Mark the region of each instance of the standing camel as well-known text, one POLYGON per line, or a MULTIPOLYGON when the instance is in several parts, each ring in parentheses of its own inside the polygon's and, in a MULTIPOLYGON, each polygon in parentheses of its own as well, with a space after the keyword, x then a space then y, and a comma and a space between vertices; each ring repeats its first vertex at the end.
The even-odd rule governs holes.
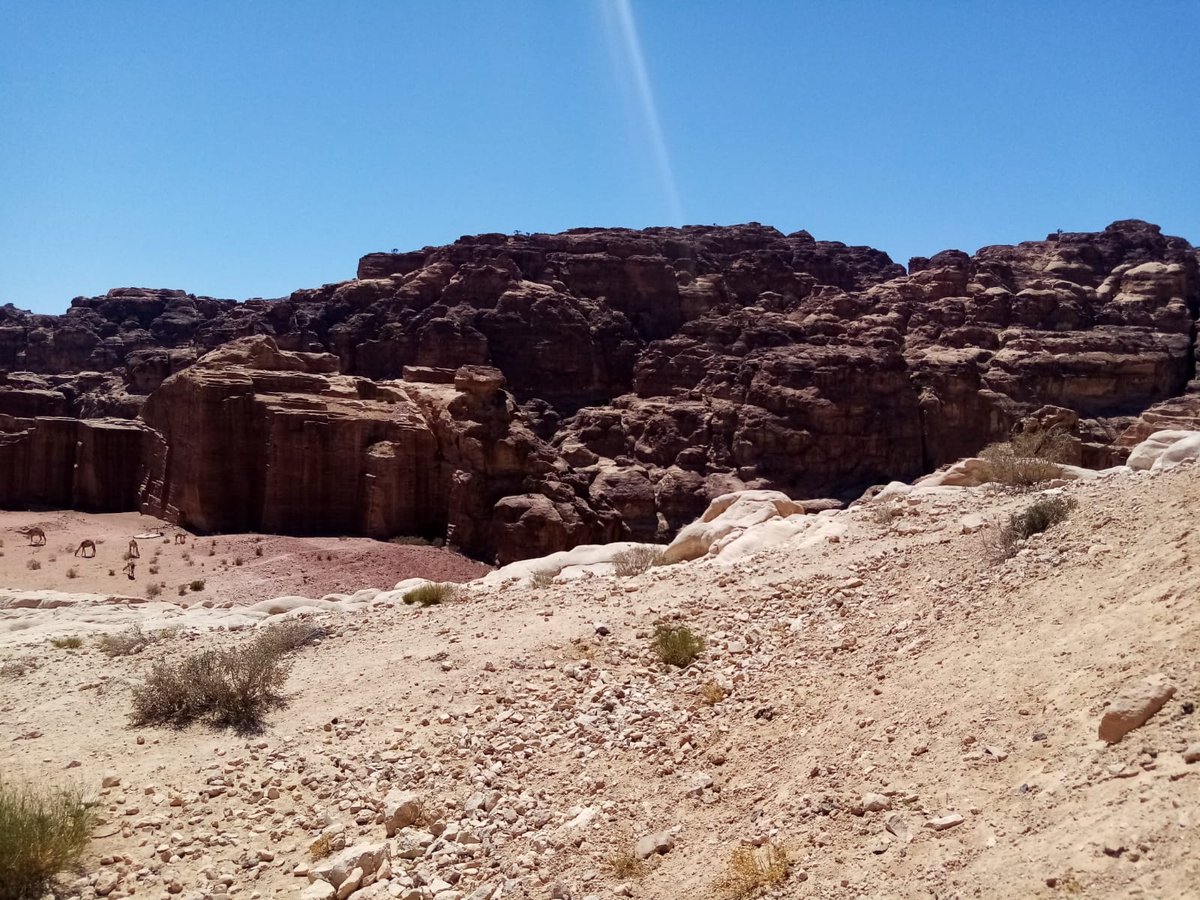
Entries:
POLYGON ((135 580, 135 562, 131 559, 126 564, 122 571, 131 580, 135 580))
POLYGON ((18 532, 28 537, 30 546, 41 546, 46 544, 46 536, 45 532, 41 527, 31 526, 32 527, 18 528, 18 532))
POLYGON ((96 556, 96 543, 90 539, 84 539, 79 545, 74 554, 75 557, 92 558, 96 556))
POLYGON ((136 558, 140 558, 140 553, 136 539, 131 538, 128 547, 128 554, 131 559, 136 558))

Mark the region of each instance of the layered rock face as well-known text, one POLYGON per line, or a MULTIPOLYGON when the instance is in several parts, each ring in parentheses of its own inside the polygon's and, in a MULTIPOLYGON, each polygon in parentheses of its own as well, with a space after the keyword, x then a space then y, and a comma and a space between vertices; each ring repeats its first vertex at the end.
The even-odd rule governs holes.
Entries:
POLYGON ((543 554, 584 540, 665 538, 730 490, 769 489, 800 497, 847 495, 876 482, 910 478, 1006 436, 1023 418, 1049 404, 1068 412, 1084 465, 1107 465, 1122 458, 1125 432, 1145 408, 1184 393, 1194 373, 1193 330, 1200 299, 1200 266, 1195 248, 1142 221, 1122 221, 1098 233, 1052 234, 1046 240, 912 259, 907 273, 882 253, 754 225, 646 230, 580 229, 555 235, 479 235, 443 247, 362 257, 355 280, 241 304, 169 291, 120 289, 100 298, 78 298, 61 318, 0 309, 1 413, 20 418, 142 416, 151 433, 139 465, 145 505, 206 531, 238 528, 388 534, 441 532, 472 553, 505 558, 543 554))
POLYGON ((338 360, 332 355, 281 351, 270 338, 238 340, 200 359, 195 365, 167 379, 146 403, 142 416, 149 433, 141 509, 203 532, 258 531, 295 534, 329 533, 362 534, 384 539, 399 535, 444 536, 467 552, 508 562, 536 549, 610 539, 620 532, 616 516, 598 514, 559 480, 556 455, 518 420, 516 405, 503 390, 503 375, 490 367, 463 367, 436 382, 379 382, 338 374, 338 360))

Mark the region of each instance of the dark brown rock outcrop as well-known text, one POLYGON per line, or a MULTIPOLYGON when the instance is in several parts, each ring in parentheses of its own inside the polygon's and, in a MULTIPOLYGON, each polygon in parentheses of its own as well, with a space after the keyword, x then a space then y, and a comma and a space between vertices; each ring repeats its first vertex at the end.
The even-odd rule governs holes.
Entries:
MULTIPOLYGON (((1119 462, 1144 409, 1182 394, 1195 374, 1194 324, 1200 304, 1200 260, 1191 245, 1144 222, 1127 219, 1096 233, 1056 233, 1041 241, 912 259, 907 273, 882 253, 756 225, 646 229, 579 229, 554 235, 478 235, 443 247, 363 256, 354 280, 241 304, 173 291, 118 289, 101 298, 77 298, 63 317, 38 316, 0 307, 0 413, 21 421, 143 416, 154 435, 144 458, 146 505, 200 528, 445 534, 469 552, 508 559, 617 536, 664 537, 699 514, 713 495, 742 487, 782 489, 795 496, 848 496, 872 483, 916 476, 1001 438, 1046 405, 1066 410, 1085 465, 1119 462)), ((1187 414, 1165 408, 1152 423, 1187 414)))

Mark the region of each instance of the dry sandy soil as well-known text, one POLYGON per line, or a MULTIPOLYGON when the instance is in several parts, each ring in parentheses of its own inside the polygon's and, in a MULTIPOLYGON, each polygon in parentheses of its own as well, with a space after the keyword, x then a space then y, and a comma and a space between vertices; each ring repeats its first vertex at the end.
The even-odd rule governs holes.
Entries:
MULTIPOLYGON (((765 896, 827 898, 1196 897, 1200 876, 1200 764, 1185 762, 1184 750, 1200 740, 1194 704, 1200 694, 1200 541, 1192 515, 1200 503, 1200 470, 1188 467, 1162 474, 1112 477, 1064 488, 1079 504, 1071 516, 1003 563, 990 558, 980 533, 964 533, 964 516, 1018 509, 1031 499, 986 488, 948 489, 901 503, 903 515, 886 522, 869 503, 842 514, 848 529, 835 541, 777 546, 732 566, 690 562, 627 578, 593 577, 540 589, 470 586, 455 603, 421 610, 403 607, 319 617, 329 634, 295 654, 286 707, 271 713, 262 734, 128 727, 130 692, 155 662, 199 647, 249 640, 247 631, 188 631, 130 657, 108 658, 89 640, 78 650, 55 649, 46 640, 0 643, 8 674, 0 683, 0 769, 43 782, 74 782, 94 796, 103 819, 81 875, 63 896, 309 897, 309 846, 322 834, 339 843, 384 845, 389 791, 412 790, 425 808, 423 820, 387 842, 393 861, 354 898, 685 898, 713 896, 735 847, 770 841, 786 848, 792 862, 788 879, 765 896), (1111 746, 1096 737, 1104 707, 1126 683, 1156 673, 1171 679, 1178 692, 1148 723, 1111 746), (708 638, 705 653, 687 670, 665 669, 648 650, 650 630, 663 619, 683 621, 708 638), (675 846, 637 870, 612 866, 643 836, 666 831, 675 846), (963 821, 939 832, 928 823, 948 815, 963 821), (703 695, 713 683, 728 693, 713 705, 703 695)), ((215 582, 226 547, 204 569, 215 582)))
POLYGON ((0 511, 0 585, 7 588, 147 596, 158 591, 163 598, 186 604, 244 604, 289 594, 313 597, 416 577, 461 582, 486 574, 488 567, 455 553, 433 547, 390 544, 363 538, 328 537, 308 538, 234 533, 206 538, 189 534, 152 517, 133 513, 92 515, 73 511, 30 512, 0 511), (139 540, 133 580, 123 573, 130 538, 158 533, 164 536, 139 540), (42 527, 48 537, 45 546, 34 546, 16 530, 32 526, 42 527), (98 544, 94 559, 74 555, 85 538, 98 544), (185 534, 186 544, 175 544, 175 534, 185 534), (192 581, 204 581, 201 590, 192 590, 192 581))

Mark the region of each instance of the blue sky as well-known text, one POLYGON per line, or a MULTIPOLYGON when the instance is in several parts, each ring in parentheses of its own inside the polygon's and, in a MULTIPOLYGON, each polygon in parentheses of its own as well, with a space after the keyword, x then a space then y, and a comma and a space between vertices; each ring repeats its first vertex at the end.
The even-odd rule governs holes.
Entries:
POLYGON ((709 2, 705 0, 577 0, 426 2, 173 2, 0 0, 0 302, 57 313, 73 298, 127 285, 179 288, 220 297, 272 296, 349 277, 363 252, 446 243, 465 233, 756 221, 829 239, 876 245, 904 263, 911 255, 1042 237, 1053 229, 1093 230, 1117 218, 1142 217, 1200 244, 1200 2, 709 2))

